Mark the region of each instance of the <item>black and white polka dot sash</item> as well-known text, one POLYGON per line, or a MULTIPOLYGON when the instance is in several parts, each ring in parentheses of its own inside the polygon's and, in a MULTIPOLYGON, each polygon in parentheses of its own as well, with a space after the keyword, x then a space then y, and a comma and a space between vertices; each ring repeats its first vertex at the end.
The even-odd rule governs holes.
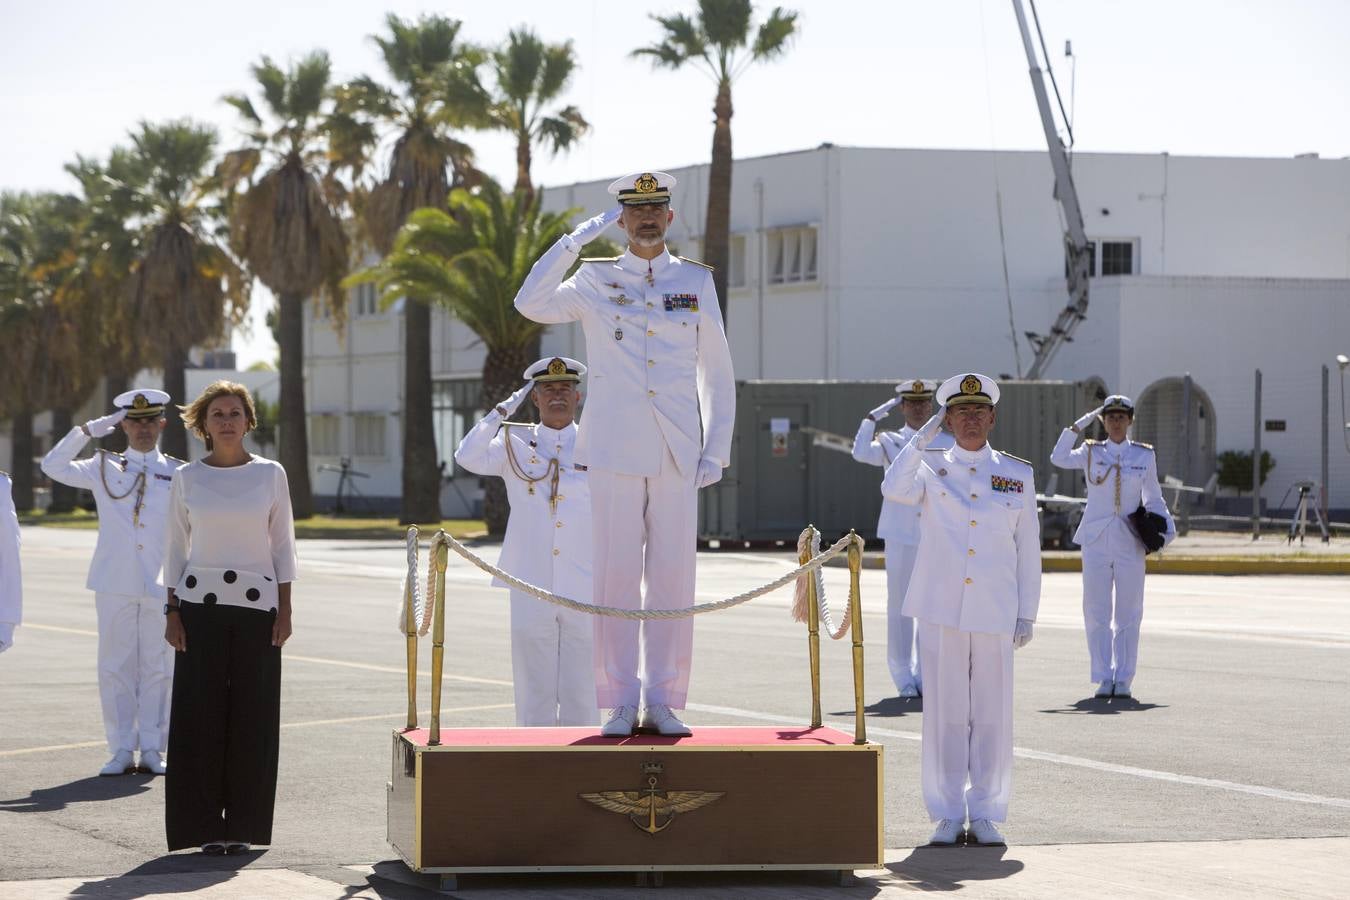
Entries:
POLYGON ((274 578, 244 569, 190 567, 184 573, 175 587, 175 593, 182 601, 201 604, 205 606, 227 605, 274 613, 278 607, 278 588, 274 578))

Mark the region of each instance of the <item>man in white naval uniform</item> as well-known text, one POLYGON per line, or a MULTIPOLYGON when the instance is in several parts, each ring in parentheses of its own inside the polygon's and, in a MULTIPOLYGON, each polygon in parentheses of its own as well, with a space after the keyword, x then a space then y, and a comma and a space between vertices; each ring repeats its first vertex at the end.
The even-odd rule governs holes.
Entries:
MULTIPOLYGON (((876 535, 884 541, 884 557, 887 577, 888 663, 891 676, 901 698, 913 698, 922 694, 921 666, 915 636, 915 619, 902 613, 902 606, 917 554, 921 516, 919 508, 883 499, 876 535)), ((932 416, 934 384, 914 379, 901 382, 896 388, 897 396, 871 411, 862 421, 855 437, 852 454, 856 461, 887 468, 918 430, 932 416), (896 404, 900 404, 905 423, 899 431, 877 431, 877 426, 896 404)), ((941 433, 931 445, 943 449, 952 443, 949 434, 941 433)))
POLYGON ((1087 502, 1073 540, 1082 548, 1083 613, 1090 660, 1090 679, 1097 683, 1096 698, 1131 697, 1136 668, 1144 598, 1145 548, 1127 520, 1141 505, 1167 522, 1164 544, 1175 538, 1175 526, 1158 483, 1155 454, 1150 445, 1130 440, 1126 437, 1134 415, 1133 401, 1121 395, 1112 395, 1097 409, 1087 413, 1062 432, 1049 458, 1055 466, 1085 471, 1087 502), (1107 441, 1087 440, 1075 449, 1078 436, 1099 416, 1107 432, 1107 441))
POLYGON ((171 399, 163 390, 130 390, 115 398, 116 412, 74 428, 43 458, 42 469, 51 479, 93 492, 99 514, 99 534, 86 586, 94 591, 98 625, 98 666, 100 693, 106 736, 112 756, 99 775, 120 775, 137 768, 132 754, 140 749, 139 770, 163 775, 174 651, 164 640, 164 588, 161 576, 167 506, 174 473, 184 462, 162 454, 157 443, 165 425, 164 406, 171 399), (120 425, 127 435, 128 448, 122 455, 101 450, 89 458, 75 459, 90 439, 104 437, 120 425))
POLYGON ((1039 603, 1041 578, 1040 545, 1033 470, 1028 462, 990 448, 988 437, 994 426, 999 388, 987 375, 966 374, 947 379, 936 392, 940 412, 921 428, 885 475, 882 493, 897 502, 920 506, 924 515, 917 560, 903 609, 918 620, 925 686, 921 757, 922 792, 930 818, 938 823, 930 842, 940 845, 955 844, 964 837, 971 843, 1001 845, 1004 841, 994 823, 1005 821, 1011 789, 1013 649, 1030 641, 1039 603), (944 419, 956 445, 942 451, 930 446, 944 419))
MULTIPOLYGON (((647 172, 618 179, 608 189, 619 198, 620 208, 592 218, 561 239, 538 260, 514 301, 517 309, 527 317, 546 324, 580 321, 585 336, 590 369, 586 413, 579 427, 575 458, 589 468, 593 524, 595 604, 622 608, 679 609, 693 605, 697 530, 697 489, 716 483, 729 462, 735 407, 735 387, 730 353, 710 269, 668 253, 664 236, 674 216, 668 205, 675 180, 665 173, 647 172), (628 236, 627 252, 616 259, 586 261, 571 279, 562 280, 583 246, 617 220, 628 236)), ((601 733, 610 737, 632 734, 645 693, 642 726, 667 735, 687 735, 688 727, 672 712, 685 706, 692 656, 692 619, 635 621, 597 615, 595 623, 595 654, 598 701, 613 710, 601 733)))
POLYGON ((0 652, 7 650, 14 643, 14 629, 20 625, 22 618, 22 589, 20 559, 20 530, 12 494, 12 483, 7 473, 0 472, 0 652))
MULTIPOLYGON (((526 582, 572 599, 590 603, 592 550, 590 503, 586 469, 574 461, 576 431, 574 417, 580 397, 577 387, 586 366, 567 357, 543 358, 525 370, 527 384, 493 409, 464 437, 455 453, 456 463, 477 474, 504 478, 510 503, 510 514, 498 566, 526 582), (529 396, 540 412, 540 424, 518 424, 505 421, 529 396)), ((592 656, 592 617, 510 590, 511 647, 516 719, 518 726, 593 726, 598 719, 592 656)), ((507 586, 496 579, 493 586, 507 586)))

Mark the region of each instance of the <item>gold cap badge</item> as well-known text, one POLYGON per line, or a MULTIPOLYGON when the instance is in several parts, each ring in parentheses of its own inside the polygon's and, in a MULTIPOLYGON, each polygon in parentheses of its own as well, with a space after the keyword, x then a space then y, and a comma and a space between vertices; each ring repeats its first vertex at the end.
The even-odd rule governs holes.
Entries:
POLYGON ((974 394, 979 393, 982 386, 980 379, 976 376, 972 374, 964 377, 960 384, 960 389, 963 394, 974 394))
POLYGON ((550 376, 558 376, 567 374, 567 367, 561 358, 555 358, 549 363, 547 371, 550 376))
POLYGON ((634 188, 636 192, 645 194, 655 192, 658 188, 658 183, 656 178, 650 173, 644 173, 635 180, 634 188))
POLYGON ((145 409, 149 404, 147 399, 144 394, 139 393, 134 396, 132 407, 137 410, 145 409))

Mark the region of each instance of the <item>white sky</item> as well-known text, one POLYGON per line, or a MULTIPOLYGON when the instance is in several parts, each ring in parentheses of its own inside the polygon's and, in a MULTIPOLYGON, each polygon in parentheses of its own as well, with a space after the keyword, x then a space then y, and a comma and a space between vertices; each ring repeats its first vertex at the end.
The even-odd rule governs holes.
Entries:
MULTIPOLYGON (((138 121, 190 117, 218 124, 226 148, 237 138, 235 113, 218 100, 224 93, 255 89, 247 67, 265 53, 281 63, 317 47, 328 50, 337 76, 385 75, 369 34, 381 31, 386 10, 408 17, 428 10, 463 19, 468 40, 499 42, 511 27, 528 22, 547 40, 573 39, 581 63, 567 96, 594 125, 589 138, 564 158, 535 160, 536 183, 559 184, 707 161, 711 139, 712 84, 696 71, 660 72, 626 54, 657 39, 650 12, 693 11, 693 0, 569 0, 406 2, 237 0, 224 4, 136 0, 115 4, 90 0, 0 0, 0 189, 73 189, 61 166, 77 154, 104 155, 138 121)), ((1070 66, 1061 54, 1069 38, 1077 57, 1075 128, 1078 150, 1237 156, 1350 155, 1350 0, 1039 0, 1037 5, 1061 89, 1069 90, 1070 66)), ((751 68, 735 86, 734 148, 738 158, 811 147, 827 141, 846 146, 1042 149, 1044 144, 1010 0, 782 0, 800 12, 798 38, 783 60, 751 68)), ((504 135, 468 134, 482 168, 508 183, 514 178, 514 151, 504 135)), ((241 367, 276 353, 260 317, 272 298, 260 288, 253 336, 236 340, 241 367)))

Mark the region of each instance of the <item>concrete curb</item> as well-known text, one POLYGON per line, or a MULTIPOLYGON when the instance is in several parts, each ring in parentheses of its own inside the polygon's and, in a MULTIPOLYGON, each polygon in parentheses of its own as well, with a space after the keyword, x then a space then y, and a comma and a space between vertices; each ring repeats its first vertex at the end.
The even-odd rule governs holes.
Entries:
MULTIPOLYGON (((1323 558, 1304 556, 1277 557, 1267 556, 1236 557, 1230 556, 1166 556, 1146 558, 1146 573, 1153 574, 1221 575, 1350 575, 1350 558, 1341 557, 1323 558)), ((1063 553, 1056 551, 1054 555, 1042 554, 1042 571, 1049 573, 1065 573, 1082 572, 1081 554, 1075 553, 1063 553)), ((884 569, 884 553, 864 553, 862 563, 864 569, 884 569)), ((827 566, 838 568, 847 568, 847 558, 841 555, 828 561, 827 566)))

